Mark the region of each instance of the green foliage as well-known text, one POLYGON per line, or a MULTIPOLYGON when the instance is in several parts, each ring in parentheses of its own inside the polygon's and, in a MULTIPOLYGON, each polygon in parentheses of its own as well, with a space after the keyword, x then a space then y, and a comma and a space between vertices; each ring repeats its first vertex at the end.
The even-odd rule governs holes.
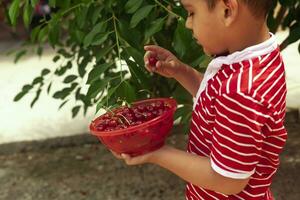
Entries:
MULTIPOLYGON (((51 13, 51 20, 45 21, 31 31, 30 44, 39 44, 38 53, 42 54, 42 45, 47 42, 57 51, 53 61, 57 64, 61 64, 55 69, 44 69, 41 74, 30 84, 26 84, 14 100, 17 101, 33 90, 37 92, 31 106, 35 103, 39 96, 41 90, 47 90, 48 94, 52 93, 53 98, 61 100, 60 109, 73 98, 76 102, 76 106, 72 110, 73 118, 82 110, 84 114, 91 106, 96 105, 97 111, 104 106, 108 107, 117 103, 119 99, 129 102, 139 99, 151 97, 174 97, 182 107, 178 111, 176 116, 183 124, 188 124, 192 108, 192 97, 175 80, 163 78, 157 75, 148 73, 144 68, 143 57, 144 53, 143 46, 147 44, 157 44, 172 51, 178 58, 201 71, 205 68, 209 60, 192 38, 191 32, 184 27, 186 13, 177 0, 131 0, 127 1, 109 0, 65 0, 61 1, 49 0, 50 7, 58 11, 51 13), (54 76, 61 77, 65 87, 58 91, 51 92, 52 81, 43 81, 54 76), (73 68, 77 70, 77 74, 66 73, 73 68), (85 91, 83 87, 89 87, 85 91), (87 65, 92 66, 90 70, 87 65)), ((276 32, 280 27, 290 29, 290 34, 283 47, 299 40, 299 1, 295 0, 274 1, 274 5, 268 19, 268 23, 272 31, 276 32), (275 14, 274 9, 279 5, 280 11, 275 14)), ((38 0, 12 0, 9 10, 9 20, 12 25, 16 25, 18 17, 22 13, 24 24, 28 27, 32 18, 33 9, 38 0)), ((21 51, 17 56, 17 60, 27 52, 21 51)))

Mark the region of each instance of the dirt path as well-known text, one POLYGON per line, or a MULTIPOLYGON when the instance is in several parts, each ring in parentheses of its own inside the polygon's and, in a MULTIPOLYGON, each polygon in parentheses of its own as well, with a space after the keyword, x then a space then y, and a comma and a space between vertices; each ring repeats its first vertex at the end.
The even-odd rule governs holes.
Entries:
MULTIPOLYGON (((15 154, 0 154, 0 199, 3 200, 76 200, 87 199, 92 200, 96 199, 103 200, 171 200, 184 199, 184 182, 164 169, 151 165, 128 167, 121 162, 113 158, 109 152, 97 143, 92 144, 74 145, 63 147, 48 147, 30 150, 15 154)), ((284 152, 281 157, 281 167, 275 178, 272 188, 277 200, 300 200, 300 178, 299 174, 300 164, 300 124, 294 123, 288 123, 289 139, 284 152)), ((169 142, 179 147, 183 147, 186 139, 184 135, 174 133, 169 142)))

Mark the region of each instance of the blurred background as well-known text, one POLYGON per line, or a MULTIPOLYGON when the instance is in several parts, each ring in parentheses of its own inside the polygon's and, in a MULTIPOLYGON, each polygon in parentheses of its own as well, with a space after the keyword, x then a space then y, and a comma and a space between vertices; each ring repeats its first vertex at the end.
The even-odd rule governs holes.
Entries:
MULTIPOLYGON (((0 0, 0 165, 0 199, 114 199, 182 199, 184 191, 184 183, 172 174, 154 166, 148 166, 128 168, 121 162, 114 159, 88 131, 88 125, 95 116, 101 102, 109 100, 104 96, 117 87, 113 82, 100 90, 92 89, 97 80, 87 84, 91 71, 105 62, 114 62, 114 70, 102 72, 102 78, 121 74, 121 81, 131 83, 132 87, 124 86, 117 93, 129 101, 152 96, 173 96, 183 105, 191 104, 191 98, 175 83, 166 81, 140 70, 139 60, 143 53, 141 50, 144 43, 155 42, 173 51, 183 60, 200 70, 205 71, 205 65, 209 60, 198 47, 193 46, 189 33, 185 32, 179 17, 183 19, 186 15, 177 1, 128 1, 125 6, 117 1, 103 1, 93 4, 93 1, 36 1, 0 0), (198 55, 188 57, 182 50, 193 48, 198 55), (141 85, 139 81, 135 81, 134 73, 139 73, 143 78, 145 85, 141 85), (142 8, 148 15, 137 14, 134 21, 133 16, 142 8), (71 87, 77 81, 73 89, 66 92, 65 88, 71 87), (78 78, 70 81, 70 76, 75 74, 78 78), (100 26, 102 22, 109 23, 104 28, 100 26), (142 89, 147 89, 150 93, 142 94, 142 89), (129 36, 125 26, 131 27, 129 36), (59 71, 65 67, 69 68, 64 72, 59 71), (114 35, 113 31, 118 32, 119 38, 114 35), (81 60, 80 57, 86 57, 88 61, 81 60), (83 64, 85 72, 80 71, 83 64), (78 13, 86 13, 85 17, 78 13), (144 32, 145 26, 150 28, 144 32), (167 40, 165 35, 171 35, 167 40), (156 82, 151 84, 152 78, 156 82), (119 23, 116 28, 114 23, 119 23), (98 27, 99 31, 92 28, 98 27), (182 43, 182 39, 187 41, 182 43), (111 49, 109 53, 105 51, 111 49)), ((279 44, 284 48, 282 54, 285 62, 288 91, 287 100, 287 128, 290 134, 287 146, 282 156, 282 164, 273 187, 276 199, 300 199, 298 170, 300 166, 300 103, 299 8, 299 1, 276 2, 269 18, 270 29, 274 32, 279 44)), ((186 136, 184 131, 190 116, 190 106, 183 106, 177 117, 183 128, 173 132, 168 142, 184 149, 186 136)), ((116 102, 116 95, 108 97, 112 105, 116 102)))

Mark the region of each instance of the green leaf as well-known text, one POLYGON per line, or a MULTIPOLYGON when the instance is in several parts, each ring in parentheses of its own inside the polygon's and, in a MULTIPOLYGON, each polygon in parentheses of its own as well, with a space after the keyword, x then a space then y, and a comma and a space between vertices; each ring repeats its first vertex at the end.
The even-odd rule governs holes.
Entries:
POLYGON ((78 76, 74 75, 70 75, 66 77, 63 82, 66 83, 70 83, 74 81, 76 79, 77 79, 78 76))
POLYGON ((58 91, 53 94, 53 98, 58 99, 64 99, 68 96, 69 96, 71 92, 75 89, 78 84, 79 83, 71 83, 73 84, 69 87, 67 87, 63 89, 60 91, 58 91))
POLYGON ((61 56, 57 55, 53 58, 53 62, 57 62, 60 58, 60 57, 61 56))
POLYGON ((52 86, 52 82, 48 85, 47 90, 47 94, 50 94, 50 91, 52 86))
POLYGON ((136 98, 135 90, 132 85, 128 82, 127 81, 123 81, 121 85, 118 88, 116 92, 119 98, 120 97, 124 97, 128 103, 130 103, 137 99, 136 98))
POLYGON ((40 0, 31 0, 31 4, 33 8, 36 6, 39 1, 40 0))
POLYGON ((43 69, 41 73, 41 76, 45 76, 50 73, 50 70, 48 69, 43 69))
POLYGON ((16 26, 18 15, 19 17, 20 4, 20 0, 13 0, 13 2, 12 2, 10 7, 9 8, 9 12, 8 12, 11 23, 14 26, 16 26))
POLYGON ((66 58, 71 58, 73 55, 69 53, 64 49, 59 49, 57 53, 62 55, 66 58))
POLYGON ((143 54, 138 50, 134 48, 130 47, 127 47, 125 50, 129 56, 132 56, 135 62, 140 66, 144 66, 143 54))
POLYGON ((27 84, 23 86, 22 91, 26 91, 27 93, 31 88, 32 90, 33 86, 28 84, 27 84))
POLYGON ((49 0, 49 6, 54 8, 55 6, 56 8, 56 0, 49 0))
POLYGON ((91 44, 91 45, 96 46, 96 45, 100 45, 107 40, 108 37, 110 33, 109 32, 107 33, 101 33, 99 34, 94 38, 92 43, 91 44))
POLYGON ((33 80, 32 85, 35 85, 39 83, 42 83, 43 79, 43 77, 37 77, 33 80))
POLYGON ((136 63, 130 60, 126 60, 126 62, 129 68, 131 74, 140 85, 145 88, 150 88, 151 86, 151 84, 148 77, 147 77, 145 73, 145 69, 141 69, 136 63))
POLYGON ((35 43, 36 41, 41 28, 41 26, 38 26, 36 27, 32 30, 30 35, 30 39, 32 43, 35 43))
POLYGON ((112 51, 115 46, 116 45, 109 47, 100 49, 98 52, 97 51, 95 56, 96 58, 96 62, 98 62, 102 59, 103 59, 105 55, 111 51, 112 51))
POLYGON ((86 96, 90 98, 93 98, 97 96, 98 94, 99 93, 105 89, 111 80, 111 78, 105 78, 101 80, 97 80, 93 82, 92 82, 89 88, 86 96))
POLYGON ((91 17, 92 21, 92 24, 95 24, 97 22, 98 18, 102 17, 101 16, 101 12, 104 7, 103 6, 99 6, 97 7, 93 10, 92 19, 91 17))
POLYGON ((94 38, 97 34, 101 32, 105 32, 106 28, 106 23, 102 21, 100 22, 96 25, 94 27, 85 37, 83 42, 84 46, 84 48, 85 48, 91 44, 94 38))
POLYGON ((141 0, 129 0, 125 5, 126 14, 127 13, 133 13, 142 5, 143 1, 141 0))
POLYGON ((27 52, 27 50, 22 50, 18 52, 15 57, 14 62, 15 63, 17 63, 20 59, 20 58, 26 54, 27 52))
POLYGON ((86 71, 86 67, 91 60, 92 59, 88 56, 85 56, 82 61, 78 66, 78 71, 79 75, 81 78, 85 75, 86 71))
POLYGON ((122 38, 124 38, 129 45, 135 48, 140 48, 141 46, 141 34, 138 29, 130 29, 129 24, 126 20, 122 19, 121 18, 118 22, 119 34, 120 34, 122 38))
POLYGON ((33 11, 33 9, 29 2, 29 0, 26 0, 25 6, 24 7, 23 18, 24 24, 26 28, 30 28, 29 27, 30 24, 33 11))
POLYGON ((59 25, 57 22, 55 25, 51 26, 50 30, 49 31, 48 38, 49 42, 54 49, 55 45, 58 43, 60 32, 59 25))
POLYGON ((42 46, 38 46, 37 48, 37 52, 38 56, 42 56, 43 51, 43 47, 42 46))
POLYGON ((95 66, 89 73, 88 77, 87 84, 90 84, 97 79, 99 79, 101 74, 105 72, 108 68, 112 66, 112 63, 105 63, 98 66, 95 66))
POLYGON ((72 118, 76 117, 81 107, 82 106, 75 106, 72 110, 72 118))
POLYGON ((145 34, 145 38, 148 38, 154 34, 160 31, 162 28, 165 22, 165 18, 159 18, 157 19, 151 23, 150 28, 148 29, 146 29, 145 34))
POLYGON ((18 93, 14 98, 15 103, 17 101, 18 101, 26 95, 28 91, 22 91, 18 93))
POLYGON ((40 87, 37 92, 35 97, 31 103, 30 107, 32 108, 35 104, 39 98, 40 95, 42 90, 41 89, 40 87))
POLYGON ((77 16, 75 19, 76 19, 76 22, 79 28, 81 29, 83 28, 85 23, 86 23, 86 17, 88 12, 89 6, 90 5, 87 5, 78 10, 76 17, 77 16))
POLYGON ((192 36, 191 32, 187 29, 185 27, 185 22, 183 19, 179 19, 178 22, 174 37, 174 41, 173 43, 175 51, 177 52, 180 58, 182 58, 186 52, 189 52, 190 41, 191 41, 192 36))
POLYGON ((151 11, 154 7, 153 5, 147 5, 149 6, 145 6, 139 9, 132 17, 130 23, 130 27, 133 28, 137 26, 141 20, 142 20, 148 16, 151 11))
POLYGON ((59 110, 70 100, 65 100, 65 101, 61 103, 58 109, 59 110))
POLYGON ((37 38, 39 42, 43 43, 44 42, 46 41, 49 29, 49 28, 50 27, 46 26, 40 30, 38 34, 38 38, 37 38))

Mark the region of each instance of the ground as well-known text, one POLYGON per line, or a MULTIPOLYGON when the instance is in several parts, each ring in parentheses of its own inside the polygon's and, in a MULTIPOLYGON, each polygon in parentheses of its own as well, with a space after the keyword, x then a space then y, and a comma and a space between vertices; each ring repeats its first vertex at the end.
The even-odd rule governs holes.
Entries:
MULTIPOLYGON (((70 137, 67 139, 57 139, 38 142, 19 143, 0 146, 0 199, 7 200, 49 200, 47 199, 66 200, 96 199, 103 200, 171 200, 184 199, 184 182, 174 175, 165 170, 153 165, 136 166, 132 167, 127 166, 122 162, 116 159, 96 140, 87 134, 86 135, 70 137)), ((300 180, 299 172, 300 166, 300 123, 295 120, 289 119, 286 124, 289 134, 289 138, 286 146, 281 156, 281 166, 274 179, 272 186, 272 190, 277 200, 300 200, 300 190, 299 192, 300 180)), ((186 139, 186 135, 173 131, 172 135, 167 142, 180 148, 184 148, 186 139)))

